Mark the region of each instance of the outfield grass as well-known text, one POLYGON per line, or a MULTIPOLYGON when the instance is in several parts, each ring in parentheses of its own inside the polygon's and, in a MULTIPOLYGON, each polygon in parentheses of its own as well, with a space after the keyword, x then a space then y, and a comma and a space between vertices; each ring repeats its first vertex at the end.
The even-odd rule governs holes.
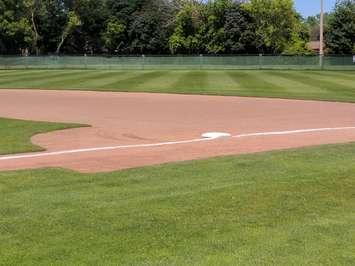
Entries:
POLYGON ((49 169, 0 173, 0 265, 7 265, 313 265, 355 265, 355 144, 350 144, 230 157, 165 165, 101 174, 84 174, 56 169, 49 169))
POLYGON ((152 92, 198 94, 229 95, 305 99, 338 101, 355 102, 355 71, 287 71, 269 70, 260 71, 256 70, 202 71, 123 71, 76 70, 9 70, 0 72, 0 88, 27 88, 60 89, 94 90, 109 91, 152 92))
POLYGON ((0 118, 0 155, 25 152, 43 151, 43 148, 36 146, 31 143, 30 138, 34 135, 47 132, 64 129, 72 128, 82 126, 77 124, 52 123, 46 122, 38 122, 18 120, 10 119, 0 118))

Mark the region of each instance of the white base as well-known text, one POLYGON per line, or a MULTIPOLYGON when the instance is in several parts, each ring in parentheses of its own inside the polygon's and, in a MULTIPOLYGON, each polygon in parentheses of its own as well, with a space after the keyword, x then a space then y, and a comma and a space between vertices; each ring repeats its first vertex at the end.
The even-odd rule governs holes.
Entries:
POLYGON ((231 134, 222 132, 208 132, 201 135, 202 139, 203 138, 213 139, 227 137, 231 137, 231 134))

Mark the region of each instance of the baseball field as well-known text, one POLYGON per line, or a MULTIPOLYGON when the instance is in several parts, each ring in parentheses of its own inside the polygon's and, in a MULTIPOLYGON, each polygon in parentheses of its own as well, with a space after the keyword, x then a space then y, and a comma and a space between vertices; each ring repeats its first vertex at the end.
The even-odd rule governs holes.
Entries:
POLYGON ((355 265, 355 71, 207 70, 175 71, 51 70, 2 70, 0 78, 0 265, 355 265))

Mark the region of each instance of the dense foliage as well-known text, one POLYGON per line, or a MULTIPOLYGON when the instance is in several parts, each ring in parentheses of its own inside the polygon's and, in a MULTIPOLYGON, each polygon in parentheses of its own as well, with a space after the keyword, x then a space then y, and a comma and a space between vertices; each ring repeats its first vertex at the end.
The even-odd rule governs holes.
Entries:
POLYGON ((337 2, 334 12, 329 19, 328 28, 326 39, 327 45, 330 50, 335 53, 346 54, 355 53, 355 0, 343 0, 337 2))
MULTIPOLYGON (((55 53, 78 54, 97 54, 101 53, 116 54, 196 54, 200 53, 213 54, 263 53, 280 54, 299 54, 308 53, 307 42, 317 34, 317 18, 305 20, 295 11, 293 0, 126 0, 0 0, 0 54, 51 54, 55 53)), ((343 0, 338 2, 334 12, 329 19, 329 31, 327 35, 327 45, 332 53, 350 53, 354 49, 355 23, 355 2, 351 0, 343 0)))

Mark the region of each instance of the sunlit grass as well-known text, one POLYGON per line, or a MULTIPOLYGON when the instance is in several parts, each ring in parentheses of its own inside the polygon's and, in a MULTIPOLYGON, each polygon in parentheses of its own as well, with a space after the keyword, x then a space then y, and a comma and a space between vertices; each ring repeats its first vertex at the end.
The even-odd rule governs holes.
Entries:
POLYGON ((0 173, 0 264, 7 265, 235 265, 355 265, 355 196, 355 144, 348 144, 221 158, 135 169, 104 174, 81 174, 69 171, 49 169, 0 173))
POLYGON ((31 137, 36 134, 65 129, 77 127, 82 125, 74 124, 57 123, 41 122, 27 121, 11 119, 0 118, 0 154, 6 154, 26 152, 42 151, 44 149, 31 143, 31 137))
POLYGON ((160 70, 141 71, 137 70, 133 71, 79 70, 19 70, 15 71, 0 71, 0 88, 25 88, 48 89, 65 89, 140 92, 151 92, 197 94, 228 95, 304 99, 338 101, 355 102, 355 71, 310 71, 248 70, 205 70, 201 71, 195 70, 188 71, 182 70, 178 71, 160 70))

